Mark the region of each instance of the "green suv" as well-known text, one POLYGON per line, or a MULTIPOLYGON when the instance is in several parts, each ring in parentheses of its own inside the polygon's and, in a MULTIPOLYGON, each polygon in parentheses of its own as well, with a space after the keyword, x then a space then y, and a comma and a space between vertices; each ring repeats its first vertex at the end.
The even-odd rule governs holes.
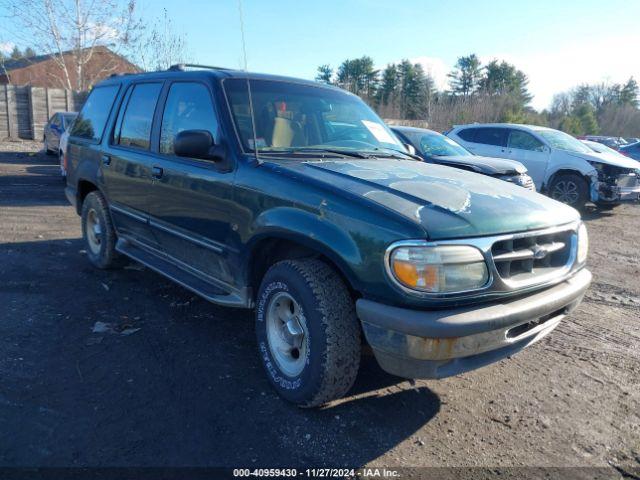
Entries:
POLYGON ((333 87, 302 80, 213 68, 191 68, 181 65, 162 72, 111 77, 93 88, 70 133, 67 153, 68 172, 66 194, 80 216, 88 259, 99 268, 115 268, 125 256, 134 259, 214 303, 255 310, 258 353, 270 381, 282 397, 301 406, 318 406, 345 395, 357 376, 363 344, 369 344, 383 370, 405 378, 440 378, 468 371, 511 355, 549 333, 579 303, 592 278, 585 266, 588 244, 586 230, 576 210, 531 191, 486 176, 418 161, 359 97, 333 87))

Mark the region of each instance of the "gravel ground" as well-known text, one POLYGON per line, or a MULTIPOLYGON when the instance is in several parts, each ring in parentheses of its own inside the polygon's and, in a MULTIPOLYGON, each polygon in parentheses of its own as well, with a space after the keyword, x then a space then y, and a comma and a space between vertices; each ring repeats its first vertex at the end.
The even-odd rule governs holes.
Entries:
POLYGON ((595 280, 582 305, 548 337, 509 360, 445 380, 409 382, 384 374, 368 356, 350 396, 321 410, 300 410, 285 403, 271 390, 257 356, 251 312, 214 306, 135 263, 120 271, 100 271, 91 267, 83 251, 78 217, 66 201, 54 158, 38 152, 40 144, 0 142, 0 439, 0 466, 215 466, 244 467, 323 466, 607 467, 616 476, 640 475, 640 239, 640 206, 623 206, 610 213, 589 213, 586 217, 591 240, 590 265, 595 280), (114 329, 93 333, 97 321, 115 325, 114 329))

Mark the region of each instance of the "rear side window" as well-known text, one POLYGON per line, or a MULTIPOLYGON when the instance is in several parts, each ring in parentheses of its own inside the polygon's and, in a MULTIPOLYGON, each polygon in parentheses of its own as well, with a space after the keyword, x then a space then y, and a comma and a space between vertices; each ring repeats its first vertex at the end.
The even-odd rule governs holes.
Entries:
POLYGON ((73 125, 70 135, 95 141, 100 141, 112 106, 119 89, 119 85, 111 85, 113 86, 98 87, 94 88, 87 99, 82 109, 73 125))
POLYGON ((119 133, 116 137, 116 143, 123 146, 145 149, 149 149, 152 125, 155 109, 162 86, 162 83, 146 83, 135 85, 131 93, 123 115, 119 133))
POLYGON ((463 129, 456 134, 465 141, 474 142, 475 135, 476 129, 470 128, 466 129, 463 129))
POLYGON ((535 151, 539 151, 539 152, 544 150, 544 145, 538 140, 530 134, 526 132, 519 130, 511 130, 509 137, 508 146, 510 148, 525 150, 535 151))
POLYGON ((205 130, 210 132, 214 140, 218 141, 218 122, 209 92, 205 85, 198 83, 174 83, 170 88, 167 98, 162 119, 160 142, 160 152, 166 154, 173 154, 175 136, 180 132, 186 130, 205 130))
POLYGON ((476 130, 474 142, 482 144, 498 146, 506 146, 506 129, 496 128, 478 128, 476 130))

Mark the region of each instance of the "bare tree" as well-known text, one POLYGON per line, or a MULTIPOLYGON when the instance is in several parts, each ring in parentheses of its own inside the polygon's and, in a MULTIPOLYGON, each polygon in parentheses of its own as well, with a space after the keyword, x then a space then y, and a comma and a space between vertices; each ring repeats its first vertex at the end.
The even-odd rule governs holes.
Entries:
POLYGON ((180 32, 176 31, 166 9, 163 9, 163 14, 155 20, 151 28, 145 31, 141 39, 136 46, 138 51, 133 54, 142 69, 146 71, 161 70, 166 70, 172 65, 182 63, 186 63, 188 60, 186 37, 180 32))
POLYGON ((116 69, 116 62, 105 58, 98 68, 90 71, 86 68, 101 47, 108 47, 116 54, 127 54, 139 39, 143 26, 136 14, 136 0, 0 0, 0 7, 12 21, 15 30, 10 32, 12 37, 24 44, 36 46, 39 51, 49 52, 59 69, 59 73, 52 73, 63 88, 82 90, 87 89, 97 77, 102 77, 116 69))

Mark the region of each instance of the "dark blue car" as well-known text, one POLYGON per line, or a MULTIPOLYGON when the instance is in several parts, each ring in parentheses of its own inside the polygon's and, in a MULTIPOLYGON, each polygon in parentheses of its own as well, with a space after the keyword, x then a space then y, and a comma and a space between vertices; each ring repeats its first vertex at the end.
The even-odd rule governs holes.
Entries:
POLYGON ((640 160, 640 141, 632 144, 623 146, 619 149, 620 153, 626 156, 636 160, 640 160))

